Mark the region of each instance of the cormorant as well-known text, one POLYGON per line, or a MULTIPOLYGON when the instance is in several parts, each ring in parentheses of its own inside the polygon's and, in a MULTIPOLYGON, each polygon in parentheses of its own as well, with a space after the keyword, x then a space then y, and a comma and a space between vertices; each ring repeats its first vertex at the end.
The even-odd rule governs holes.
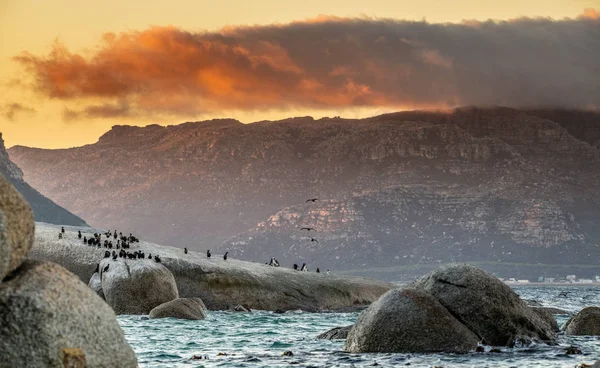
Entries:
POLYGON ((207 258, 210 258, 211 257, 211 253, 210 250, 207 250, 207 258))
POLYGON ((311 227, 310 227, 303 227, 299 230, 305 230, 310 231, 315 229, 311 227))
POLYGON ((304 203, 312 202, 314 203, 315 202, 319 199, 317 198, 311 198, 305 201, 307 202, 304 203))
POLYGON ((224 260, 227 260, 228 256, 228 252, 226 252, 223 257, 224 260))

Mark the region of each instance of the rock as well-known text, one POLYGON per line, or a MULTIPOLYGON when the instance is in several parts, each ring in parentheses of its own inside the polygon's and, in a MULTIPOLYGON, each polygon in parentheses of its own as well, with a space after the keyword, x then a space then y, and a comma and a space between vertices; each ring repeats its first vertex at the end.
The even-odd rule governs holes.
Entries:
POLYGON ((102 285, 100 277, 100 274, 97 272, 95 272, 90 279, 88 286, 93 290, 105 301, 105 297, 102 289, 102 285))
POLYGON ((0 173, 0 281, 7 275, 18 267, 22 263, 33 244, 35 231, 34 215, 29 205, 10 183, 0 173))
POLYGON ((179 298, 174 300, 161 304, 150 311, 149 316, 151 319, 160 318, 173 318, 195 320, 200 320, 205 318, 205 313, 206 307, 200 298, 179 298))
POLYGON ((421 291, 407 288, 391 290, 360 314, 354 326, 350 331, 346 340, 345 350, 352 353, 376 352, 397 353, 420 353, 435 352, 464 353, 474 350, 477 346, 480 338, 450 314, 435 298, 421 291))
POLYGON ((561 309, 553 307, 536 307, 531 309, 537 310, 535 309, 541 309, 546 311, 554 315, 555 314, 564 315, 568 315, 572 314, 571 312, 561 309))
POLYGON ((333 340, 338 339, 346 339, 349 332, 353 325, 342 327, 337 327, 323 333, 317 336, 316 338, 319 339, 333 340))
POLYGON ((525 304, 513 290, 495 277, 471 265, 465 264, 455 264, 442 267, 433 271, 412 283, 411 287, 429 294, 439 301, 451 314, 457 318, 481 338, 483 344, 494 346, 513 346, 517 343, 526 344, 535 341, 555 342, 556 334, 550 324, 525 304))
POLYGON ((600 368, 600 360, 596 362, 591 368, 600 368))
POLYGON ((591 306, 583 309, 567 321, 563 327, 566 335, 585 336, 596 336, 600 335, 600 307, 591 306))
POLYGON ((100 265, 102 289, 107 303, 111 306, 117 315, 124 314, 149 314, 152 309, 162 304, 173 300, 179 297, 177 286, 172 273, 161 263, 157 263, 152 260, 144 259, 120 259, 114 260, 108 258, 101 260, 100 265))
POLYGON ((231 308, 231 310, 235 312, 250 312, 249 308, 247 308, 242 305, 237 305, 231 308))
POLYGON ((62 352, 62 360, 64 368, 87 368, 87 363, 86 358, 84 352, 79 348, 63 348, 61 352, 62 352))
POLYGON ((559 331, 559 327, 557 322, 553 314, 548 309, 541 307, 531 307, 532 310, 536 313, 545 321, 550 325, 553 331, 557 332, 559 331))
POLYGON ((571 347, 567 347, 564 352, 565 352, 566 355, 578 355, 582 354, 582 350, 575 346, 569 346, 571 347))
POLYGON ((0 353, 1 358, 15 367, 63 367, 63 361, 77 368, 84 359, 88 367, 137 367, 136 356, 127 342, 111 308, 105 303, 86 285, 65 269, 53 263, 32 261, 28 260, 0 284, 0 353))
MULTIPOLYGON (((204 254, 191 251, 186 255, 178 248, 154 244, 142 240, 131 247, 130 252, 139 250, 152 255, 159 254, 163 261, 161 264, 171 271, 175 279, 180 298, 200 297, 209 310, 227 310, 230 306, 242 303, 250 306, 256 310, 290 310, 319 311, 370 304, 394 286, 389 283, 360 277, 318 274, 311 272, 299 272, 285 267, 269 267, 263 264, 236 260, 231 258, 226 261, 215 255, 209 260, 204 254)), ((37 223, 35 243, 29 256, 39 260, 48 260, 59 264, 76 274, 86 283, 90 281, 97 264, 104 254, 105 248, 99 249, 83 245, 70 231, 74 234, 80 229, 84 235, 102 230, 87 228, 67 228, 67 238, 59 241, 56 236, 59 226, 37 223)))
POLYGON ((543 307, 543 306, 540 302, 536 300, 526 299, 522 299, 525 304, 531 307, 543 307))

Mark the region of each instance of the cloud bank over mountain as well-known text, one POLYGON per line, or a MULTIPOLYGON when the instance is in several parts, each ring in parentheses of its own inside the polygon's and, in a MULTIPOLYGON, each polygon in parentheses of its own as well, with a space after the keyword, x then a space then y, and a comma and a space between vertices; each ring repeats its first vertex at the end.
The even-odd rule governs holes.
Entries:
POLYGON ((227 27, 217 32, 190 32, 174 27, 153 27, 145 30, 105 34, 100 44, 86 51, 76 52, 57 42, 48 55, 36 55, 25 52, 15 57, 31 77, 30 86, 45 97, 65 101, 64 119, 111 118, 120 116, 183 115, 217 112, 224 109, 255 110, 298 108, 324 108, 388 106, 392 108, 443 108, 465 105, 552 106, 583 108, 600 108, 600 22, 597 10, 588 9, 577 19, 522 18, 508 21, 465 21, 459 24, 446 24, 366 18, 354 19, 322 16, 311 20, 276 25, 227 27))

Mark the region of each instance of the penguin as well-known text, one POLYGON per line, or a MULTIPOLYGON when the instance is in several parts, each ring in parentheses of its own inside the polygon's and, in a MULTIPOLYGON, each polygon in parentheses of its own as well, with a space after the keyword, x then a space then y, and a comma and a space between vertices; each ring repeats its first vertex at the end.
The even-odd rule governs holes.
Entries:
POLYGON ((186 248, 184 248, 184 254, 188 254, 188 249, 186 248))
POLYGON ((330 274, 329 268, 326 273, 327 275, 331 275, 330 274))
POLYGON ((108 251, 105 251, 104 259, 105 258, 109 258, 111 255, 110 251, 106 250, 108 251))
POLYGON ((152 259, 152 255, 150 254, 149 253, 148 259, 152 259))
POLYGON ((301 267, 300 271, 308 271, 306 263, 303 263, 302 267, 301 267))
POLYGON ((275 258, 273 257, 271 257, 270 262, 267 264, 270 266, 274 266, 275 258))
POLYGON ((64 227, 61 227, 61 233, 63 233, 64 235, 65 231, 64 227))
POLYGON ((297 271, 298 269, 298 265, 297 264, 293 264, 293 269, 297 271))
POLYGON ((316 270, 316 273, 320 273, 320 271, 318 267, 316 270))
POLYGON ((224 260, 227 260, 228 256, 228 252, 226 252, 223 257, 224 260))
POLYGON ((274 265, 275 267, 279 267, 280 266, 279 262, 275 259, 274 260, 274 265))
POLYGON ((117 238, 117 232, 115 229, 114 236, 113 234, 115 241, 117 238))
POLYGON ((207 258, 210 258, 211 257, 211 253, 210 250, 207 250, 207 258))
POLYGON ((155 255, 154 258, 155 262, 160 263, 161 263, 161 259, 157 256, 159 255, 155 255))
POLYGON ((84 244, 88 244, 87 238, 84 236, 83 238, 83 242, 84 244))
POLYGON ((81 239, 82 237, 81 231, 78 231, 78 239, 81 239))
POLYGON ((112 256, 113 260, 116 260, 118 256, 116 252, 114 250, 112 256))

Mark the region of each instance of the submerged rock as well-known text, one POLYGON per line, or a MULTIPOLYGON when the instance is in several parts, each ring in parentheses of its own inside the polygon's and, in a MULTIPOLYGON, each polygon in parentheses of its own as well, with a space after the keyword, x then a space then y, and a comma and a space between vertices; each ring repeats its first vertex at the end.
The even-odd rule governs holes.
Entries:
POLYGON ((63 367, 64 360, 78 364, 85 360, 87 367, 137 367, 136 355, 127 342, 111 308, 105 303, 85 284, 72 274, 58 265, 47 262, 27 261, 0 284, 0 347, 1 367, 3 362, 9 362, 12 367, 63 367), (84 352, 83 358, 79 352, 84 352))
POLYGON ((11 184, 0 173, 0 282, 8 274, 22 264, 34 241, 35 228, 34 215, 29 205, 11 184))
POLYGON ((173 300, 179 297, 177 286, 173 275, 163 264, 144 259, 131 260, 127 259, 120 259, 114 260, 107 258, 100 261, 100 275, 102 287, 106 302, 112 307, 116 314, 149 314, 152 309, 162 304, 173 300))
POLYGON ((494 346, 513 346, 517 343, 526 344, 534 341, 555 342, 556 334, 551 324, 527 306, 511 288, 493 276, 480 269, 468 264, 457 264, 442 267, 433 271, 412 283, 411 287, 429 294, 439 301, 451 314, 457 318, 481 338, 483 344, 494 346))
POLYGON ((350 325, 350 326, 341 327, 337 327, 323 333, 317 336, 316 338, 319 339, 333 340, 338 339, 346 339, 350 330, 353 326, 354 325, 350 325))
POLYGON ((563 327, 566 335, 587 336, 596 336, 600 335, 600 307, 591 306, 583 309, 567 321, 563 327))
POLYGON ((200 298, 179 298, 174 300, 161 304, 150 311, 149 316, 151 319, 160 318, 173 318, 195 320, 200 320, 205 318, 205 313, 206 307, 200 298))
POLYGON ((474 350, 477 346, 479 340, 478 336, 461 323, 432 296, 421 291, 407 288, 391 290, 360 314, 354 326, 350 331, 346 340, 345 350, 352 353, 374 352, 389 353, 420 353, 435 352, 464 353, 474 350))

